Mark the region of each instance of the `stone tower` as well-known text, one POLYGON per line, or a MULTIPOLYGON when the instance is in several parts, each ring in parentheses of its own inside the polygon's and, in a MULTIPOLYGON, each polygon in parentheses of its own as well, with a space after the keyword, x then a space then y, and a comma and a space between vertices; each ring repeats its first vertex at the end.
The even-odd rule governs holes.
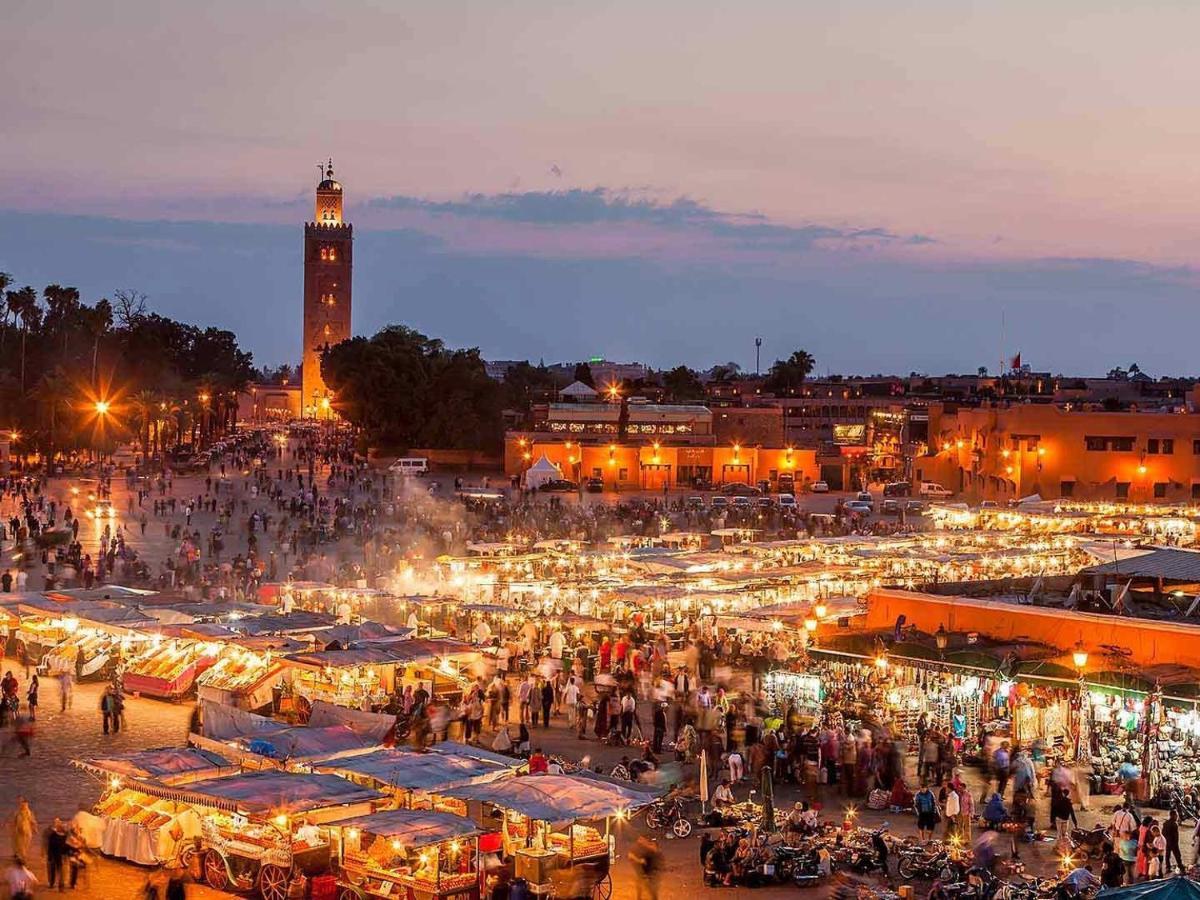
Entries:
POLYGON ((308 222, 304 230, 304 293, 301 409, 305 418, 327 418, 333 415, 333 398, 321 375, 321 352, 351 335, 352 225, 343 221, 343 186, 335 180, 331 159, 316 190, 314 221, 308 222))

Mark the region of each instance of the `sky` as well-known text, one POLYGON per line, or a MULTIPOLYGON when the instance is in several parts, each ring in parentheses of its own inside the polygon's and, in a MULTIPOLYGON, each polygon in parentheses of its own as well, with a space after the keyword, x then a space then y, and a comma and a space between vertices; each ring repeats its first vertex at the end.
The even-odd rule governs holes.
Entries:
POLYGON ((355 228, 354 331, 362 335, 399 322, 496 359, 573 360, 592 356, 703 368, 729 359, 753 370, 755 336, 763 337, 763 364, 807 348, 822 372, 993 371, 1014 352, 1037 369, 1095 375, 1136 360, 1150 374, 1193 374, 1200 145, 1200 67, 1194 51, 1200 5, 1183 2, 900 0, 740 0, 610 0, 601 4, 571 0, 324 0, 7 0, 0 48, 0 266, 21 284, 74 283, 90 301, 123 287, 145 291, 153 308, 188 321, 231 328, 264 365, 299 359, 302 221, 311 216, 318 161, 332 156, 355 228))

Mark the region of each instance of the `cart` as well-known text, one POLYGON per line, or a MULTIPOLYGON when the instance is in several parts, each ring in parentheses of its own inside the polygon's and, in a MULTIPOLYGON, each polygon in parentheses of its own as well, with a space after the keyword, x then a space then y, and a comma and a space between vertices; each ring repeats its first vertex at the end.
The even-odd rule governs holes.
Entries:
POLYGON ((335 828, 340 832, 342 857, 338 873, 338 900, 479 900, 478 841, 479 829, 468 819, 451 814, 424 810, 389 810, 336 823, 335 828))
POLYGON ((335 776, 270 770, 198 782, 188 786, 188 800, 203 813, 202 834, 182 860, 193 876, 219 891, 259 894, 265 900, 286 900, 292 880, 300 874, 309 877, 329 871, 332 855, 331 834, 326 822, 368 812, 383 795, 335 776))

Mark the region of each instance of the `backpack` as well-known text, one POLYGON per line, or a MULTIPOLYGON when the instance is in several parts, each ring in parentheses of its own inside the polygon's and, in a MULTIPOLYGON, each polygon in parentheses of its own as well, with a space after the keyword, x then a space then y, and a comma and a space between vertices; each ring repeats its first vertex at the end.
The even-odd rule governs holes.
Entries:
POLYGON ((915 805, 918 813, 926 814, 935 811, 935 800, 931 791, 927 790, 922 790, 916 794, 915 801, 915 805))

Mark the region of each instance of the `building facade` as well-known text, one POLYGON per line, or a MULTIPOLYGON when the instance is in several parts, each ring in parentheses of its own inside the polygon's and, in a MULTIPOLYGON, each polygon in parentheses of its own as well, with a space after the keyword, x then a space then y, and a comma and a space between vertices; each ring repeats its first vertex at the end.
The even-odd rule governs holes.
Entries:
POLYGON ((1024 404, 963 409, 941 418, 927 456, 916 461, 916 478, 940 483, 970 499, 1010 499, 1037 494, 1047 499, 1067 498, 1139 502, 1200 500, 1200 414, 1189 412, 1115 412, 1073 409, 1052 405, 1024 404))
POLYGON ((328 348, 351 336, 351 303, 353 234, 351 225, 343 218, 343 187, 334 177, 331 160, 316 190, 314 221, 306 223, 304 230, 304 280, 301 408, 305 417, 325 418, 333 415, 333 398, 321 375, 321 354, 328 348))

